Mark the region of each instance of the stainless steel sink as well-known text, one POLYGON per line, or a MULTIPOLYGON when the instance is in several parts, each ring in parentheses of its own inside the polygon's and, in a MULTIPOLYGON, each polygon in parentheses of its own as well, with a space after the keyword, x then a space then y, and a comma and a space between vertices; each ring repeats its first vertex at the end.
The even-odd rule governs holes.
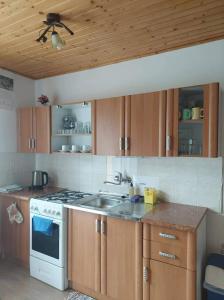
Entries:
POLYGON ((86 202, 81 204, 81 206, 86 207, 93 208, 104 209, 108 209, 116 206, 122 203, 123 203, 123 201, 113 197, 109 196, 110 197, 104 196, 97 196, 97 198, 95 198, 86 202))

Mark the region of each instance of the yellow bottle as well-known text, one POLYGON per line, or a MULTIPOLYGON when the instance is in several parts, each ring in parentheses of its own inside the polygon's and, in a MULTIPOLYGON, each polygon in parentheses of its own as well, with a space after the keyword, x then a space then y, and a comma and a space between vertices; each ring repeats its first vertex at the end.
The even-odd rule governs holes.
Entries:
POLYGON ((156 189, 152 188, 144 188, 144 202, 148 204, 155 205, 157 200, 156 189))

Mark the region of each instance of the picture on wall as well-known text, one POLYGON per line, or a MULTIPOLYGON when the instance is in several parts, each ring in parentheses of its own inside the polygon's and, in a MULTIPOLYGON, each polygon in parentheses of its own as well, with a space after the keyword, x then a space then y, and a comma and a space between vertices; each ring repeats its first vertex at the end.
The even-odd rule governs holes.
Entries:
POLYGON ((3 89, 10 91, 13 91, 13 83, 14 85, 13 79, 10 78, 2 75, 0 75, 0 88, 3 89))

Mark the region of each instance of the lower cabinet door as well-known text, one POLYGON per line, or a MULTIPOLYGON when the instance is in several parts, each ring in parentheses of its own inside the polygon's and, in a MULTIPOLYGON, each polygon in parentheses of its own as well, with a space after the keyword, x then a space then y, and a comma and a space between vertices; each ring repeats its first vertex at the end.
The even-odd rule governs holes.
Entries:
POLYGON ((106 294, 109 299, 124 300, 142 300, 142 228, 142 224, 138 222, 134 222, 107 217, 105 234, 107 238, 102 240, 101 253, 103 260, 101 264, 107 266, 101 270, 103 270, 101 275, 105 280, 103 281, 106 286, 101 285, 101 290, 106 294))
POLYGON ((69 215, 69 254, 68 263, 70 279, 72 288, 76 289, 87 294, 91 294, 91 291, 96 292, 100 292, 100 225, 100 221, 99 217, 95 214, 88 213, 80 211, 73 210, 69 215), (97 220, 99 220, 99 225, 97 225, 97 220))
POLYGON ((6 196, 0 197, 1 203, 1 216, 2 238, 2 249, 6 258, 15 259, 19 263, 25 267, 29 267, 29 201, 23 200, 17 200, 13 198, 6 196), (10 223, 8 214, 7 209, 12 203, 16 203, 19 210, 23 216, 23 222, 20 224, 14 223, 10 223))
POLYGON ((143 300, 195 300, 195 272, 189 271, 183 268, 167 264, 162 262, 146 259, 144 259, 143 264, 143 272, 144 276, 143 289, 143 300))

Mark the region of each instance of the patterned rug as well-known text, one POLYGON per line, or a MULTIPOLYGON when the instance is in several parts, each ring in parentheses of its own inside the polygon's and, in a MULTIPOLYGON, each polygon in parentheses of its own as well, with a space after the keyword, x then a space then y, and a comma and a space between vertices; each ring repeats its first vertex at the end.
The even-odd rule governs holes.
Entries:
POLYGON ((95 299, 81 293, 77 292, 73 291, 75 292, 70 292, 66 300, 95 300, 95 299))

